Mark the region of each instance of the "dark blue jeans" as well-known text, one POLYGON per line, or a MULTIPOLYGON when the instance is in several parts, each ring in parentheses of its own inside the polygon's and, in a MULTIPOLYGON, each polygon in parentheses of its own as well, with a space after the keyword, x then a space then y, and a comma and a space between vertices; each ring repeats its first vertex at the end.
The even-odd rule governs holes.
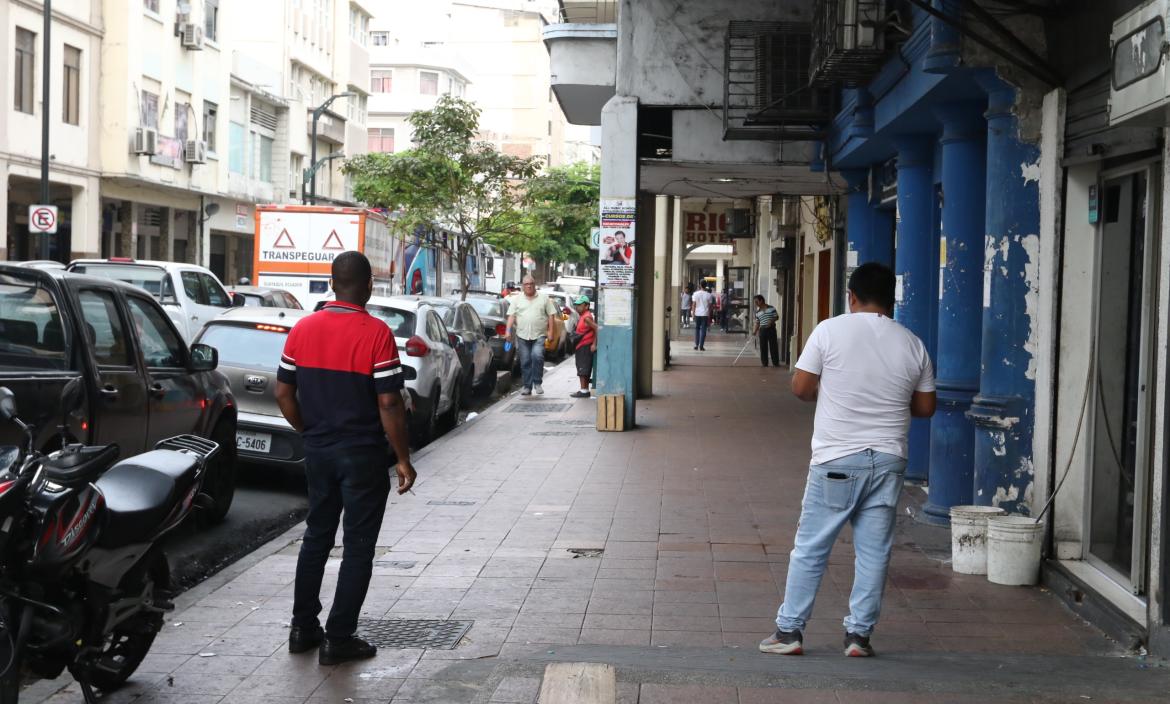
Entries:
POLYGON ((694 316, 695 326, 695 346, 702 348, 705 344, 710 318, 709 316, 694 316))
POLYGON ((522 384, 524 388, 530 389, 535 385, 541 385, 543 380, 545 344, 546 336, 541 336, 534 340, 528 340, 517 337, 516 341, 520 358, 520 363, 522 374, 522 384))
POLYGON ((355 634, 359 614, 369 586, 375 549, 391 485, 389 475, 392 457, 386 448, 365 447, 352 449, 306 450, 306 475, 308 487, 309 511, 296 571, 292 625, 313 628, 322 609, 320 593, 325 567, 334 544, 338 527, 344 511, 343 553, 332 608, 325 627, 326 635, 331 638, 343 638, 355 634))

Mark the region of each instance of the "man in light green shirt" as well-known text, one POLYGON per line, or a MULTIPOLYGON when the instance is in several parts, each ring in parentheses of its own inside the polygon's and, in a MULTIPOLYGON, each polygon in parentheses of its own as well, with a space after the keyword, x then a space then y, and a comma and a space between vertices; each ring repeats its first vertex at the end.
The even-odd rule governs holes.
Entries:
POLYGON ((547 295, 537 293, 535 279, 528 274, 522 281, 522 292, 511 296, 507 299, 509 304, 506 336, 509 340, 518 346, 523 384, 522 395, 543 394, 542 382, 543 378, 544 346, 545 338, 554 338, 555 326, 560 322, 556 306, 547 295))

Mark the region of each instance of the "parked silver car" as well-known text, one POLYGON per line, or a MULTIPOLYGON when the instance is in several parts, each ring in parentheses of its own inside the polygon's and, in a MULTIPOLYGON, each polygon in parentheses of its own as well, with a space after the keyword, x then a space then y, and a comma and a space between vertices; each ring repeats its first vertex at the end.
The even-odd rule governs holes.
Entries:
POLYGON ((417 296, 375 297, 370 299, 366 306, 367 311, 387 323, 393 332, 403 365, 414 370, 414 378, 406 380, 406 386, 411 393, 414 409, 411 435, 416 444, 424 444, 436 437, 439 426, 451 428, 457 424, 461 401, 463 372, 452 335, 442 321, 442 313, 417 296))
MULTIPOLYGON (((284 419, 275 398, 276 372, 288 333, 296 323, 311 313, 304 310, 257 307, 232 309, 206 325, 198 335, 197 340, 217 349, 219 354, 219 371, 228 378, 238 407, 236 437, 237 454, 240 460, 275 466, 301 466, 305 457, 300 435, 284 419)), ((404 388, 402 393, 409 417, 412 411, 411 395, 404 388)))
POLYGON ((101 260, 75 260, 68 265, 68 271, 119 280, 144 289, 159 301, 186 341, 190 343, 205 324, 230 308, 243 305, 242 298, 235 302, 212 272, 198 265, 160 261, 143 261, 120 257, 101 260))

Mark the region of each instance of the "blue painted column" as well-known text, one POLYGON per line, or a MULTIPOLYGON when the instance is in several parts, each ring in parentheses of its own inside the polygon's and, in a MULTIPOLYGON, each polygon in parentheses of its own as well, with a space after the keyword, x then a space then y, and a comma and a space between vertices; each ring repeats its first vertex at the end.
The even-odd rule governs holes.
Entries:
MULTIPOLYGON (((935 230, 933 220, 933 163, 934 137, 915 135, 895 138, 897 153, 897 227, 894 272, 898 276, 900 293, 895 302, 895 318, 930 346, 936 290, 935 230)), ((929 461, 930 419, 913 419, 910 427, 907 478, 920 481, 927 478, 929 461)))
POLYGON ((924 518, 931 523, 949 524, 949 507, 972 502, 974 462, 974 428, 966 414, 980 385, 981 296, 983 265, 984 214, 986 207, 985 140, 986 124, 981 103, 953 103, 934 109, 944 129, 940 140, 942 189, 942 230, 940 234, 939 289, 936 366, 938 406, 931 423, 929 482, 929 500, 924 509, 924 518))
POLYGON ((987 194, 983 308, 982 369, 980 389, 969 415, 976 427, 974 491, 976 504, 1001 506, 1011 512, 1030 513, 1033 476, 1032 450, 1036 332, 1034 319, 1038 293, 1037 264, 1040 223, 1039 188, 1039 147, 1020 141, 1018 121, 1013 112, 1015 90, 992 75, 979 80, 989 95, 987 153, 987 194))
POLYGON ((890 213, 875 208, 870 204, 868 182, 869 169, 852 169, 841 171, 849 187, 847 198, 847 217, 846 228, 849 251, 856 252, 856 265, 876 261, 893 267, 893 225, 890 213))
MULTIPOLYGON (((954 25, 938 17, 930 16, 930 45, 923 63, 924 71, 928 73, 947 73, 953 70, 959 65, 960 53, 960 34, 954 25)), ((931 4, 934 9, 942 12, 951 17, 962 17, 961 0, 932 0, 931 4)))

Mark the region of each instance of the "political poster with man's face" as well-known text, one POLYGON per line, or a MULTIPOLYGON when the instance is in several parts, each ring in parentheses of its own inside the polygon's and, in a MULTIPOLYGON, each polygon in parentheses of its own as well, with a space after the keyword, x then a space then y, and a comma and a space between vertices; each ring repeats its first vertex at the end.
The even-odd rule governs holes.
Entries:
POLYGON ((602 199, 601 204, 601 223, 598 259, 599 282, 601 286, 634 286, 636 199, 602 199))

